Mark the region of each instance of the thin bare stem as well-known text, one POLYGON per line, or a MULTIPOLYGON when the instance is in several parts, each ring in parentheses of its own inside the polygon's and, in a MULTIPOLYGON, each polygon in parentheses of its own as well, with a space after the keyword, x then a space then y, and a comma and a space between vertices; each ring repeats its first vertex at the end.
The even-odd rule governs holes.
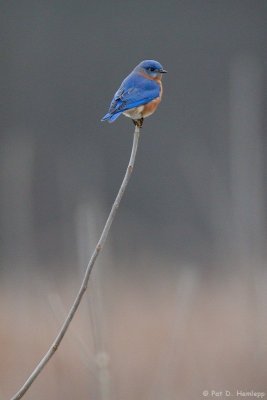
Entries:
POLYGON ((140 132, 140 128, 137 124, 135 128, 132 149, 128 167, 116 198, 114 202, 99 240, 97 244, 86 269, 84 277, 81 286, 73 304, 57 336, 55 340, 44 357, 18 392, 13 396, 11 400, 21 399, 47 363, 57 350, 78 308, 82 298, 87 288, 89 278, 95 262, 105 243, 108 233, 117 211, 121 200, 131 175, 134 165, 140 132))

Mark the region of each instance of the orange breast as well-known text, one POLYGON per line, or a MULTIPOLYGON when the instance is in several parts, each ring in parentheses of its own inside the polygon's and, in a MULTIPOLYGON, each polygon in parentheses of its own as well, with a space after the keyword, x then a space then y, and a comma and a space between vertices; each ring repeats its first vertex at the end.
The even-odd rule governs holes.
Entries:
POLYGON ((142 112, 143 117, 146 117, 154 113, 154 112, 158 106, 161 100, 163 91, 162 84, 160 80, 157 80, 158 85, 159 83, 160 88, 160 92, 158 97, 150 102, 146 104, 144 104, 142 112))

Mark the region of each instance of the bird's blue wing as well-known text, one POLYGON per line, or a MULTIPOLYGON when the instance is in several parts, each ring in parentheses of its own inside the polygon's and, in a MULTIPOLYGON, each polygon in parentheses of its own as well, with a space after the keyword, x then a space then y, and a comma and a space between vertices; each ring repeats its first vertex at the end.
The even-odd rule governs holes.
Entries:
POLYGON ((160 86, 154 81, 134 72, 123 81, 119 89, 115 94, 113 99, 110 105, 109 112, 102 119, 102 121, 107 119, 112 122, 123 112, 129 109, 145 104, 158 97, 160 93, 160 86))

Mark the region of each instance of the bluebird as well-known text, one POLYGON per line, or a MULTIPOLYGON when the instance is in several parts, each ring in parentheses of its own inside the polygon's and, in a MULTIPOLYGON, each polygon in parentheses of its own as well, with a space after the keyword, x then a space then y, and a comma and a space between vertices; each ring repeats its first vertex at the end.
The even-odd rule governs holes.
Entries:
POLYGON ((122 114, 132 119, 135 125, 142 126, 144 118, 154 113, 161 100, 163 91, 161 82, 162 74, 167 72, 158 61, 151 60, 145 60, 136 66, 133 70, 123 81, 113 98, 110 105, 109 112, 103 117, 101 121, 108 120, 110 123, 113 122, 122 114))

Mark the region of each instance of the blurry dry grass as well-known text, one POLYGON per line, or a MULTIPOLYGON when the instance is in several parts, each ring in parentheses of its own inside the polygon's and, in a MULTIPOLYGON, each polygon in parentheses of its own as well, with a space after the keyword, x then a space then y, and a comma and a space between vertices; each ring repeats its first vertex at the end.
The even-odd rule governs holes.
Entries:
MULTIPOLYGON (((103 296, 106 345, 110 358, 111 385, 114 399, 129 400, 154 400, 161 399, 186 400, 201 399, 203 390, 243 390, 266 391, 266 314, 264 310, 263 275, 258 274, 253 282, 239 276, 202 276, 192 267, 186 267, 175 273, 164 276, 162 271, 153 279, 139 279, 118 273, 116 280, 107 279, 103 284, 105 288, 103 296)), ((1 350, 0 365, 0 399, 10 398, 29 375, 55 337, 78 285, 78 278, 67 277, 62 286, 40 278, 32 284, 3 280, 0 289, 0 346, 1 350)), ((94 348, 87 304, 90 299, 90 284, 89 293, 57 353, 25 396, 25 399, 100 399, 94 348)))

